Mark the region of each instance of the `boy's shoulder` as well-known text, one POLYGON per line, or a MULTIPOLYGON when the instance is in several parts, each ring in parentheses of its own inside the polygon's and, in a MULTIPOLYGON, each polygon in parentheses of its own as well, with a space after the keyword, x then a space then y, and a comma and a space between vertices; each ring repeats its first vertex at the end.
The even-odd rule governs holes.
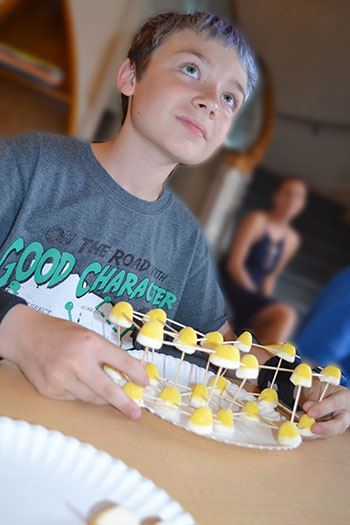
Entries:
POLYGON ((74 138, 54 133, 35 131, 25 132, 21 134, 1 140, 0 145, 0 151, 3 153, 7 151, 13 152, 18 157, 28 158, 37 157, 39 153, 62 153, 62 151, 73 150, 83 146, 85 144, 74 138))

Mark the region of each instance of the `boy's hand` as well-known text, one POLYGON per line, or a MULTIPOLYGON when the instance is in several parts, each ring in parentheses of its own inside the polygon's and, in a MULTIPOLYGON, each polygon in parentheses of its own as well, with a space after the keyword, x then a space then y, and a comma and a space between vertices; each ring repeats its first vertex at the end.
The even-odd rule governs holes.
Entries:
POLYGON ((329 385, 327 391, 326 396, 320 404, 318 400, 326 383, 322 383, 318 380, 314 380, 313 385, 310 389, 302 388, 302 402, 300 403, 308 416, 318 420, 311 428, 312 432, 320 437, 325 438, 334 436, 343 432, 350 426, 350 390, 340 386, 329 385))
POLYGON ((145 370, 136 359, 98 334, 72 322, 48 316, 23 305, 16 305, 5 316, 0 325, 0 355, 16 364, 27 378, 37 389, 43 395, 53 399, 66 400, 78 399, 99 404, 111 404, 133 420, 141 416, 141 410, 107 375, 101 368, 105 363, 128 375, 131 381, 144 387, 148 385, 148 376, 145 370))

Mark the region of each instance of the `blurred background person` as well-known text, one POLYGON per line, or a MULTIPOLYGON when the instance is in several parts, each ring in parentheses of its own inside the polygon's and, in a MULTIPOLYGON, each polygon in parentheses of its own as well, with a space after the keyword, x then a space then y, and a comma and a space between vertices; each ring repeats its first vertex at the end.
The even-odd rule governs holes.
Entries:
POLYGON ((250 329, 261 343, 276 343, 286 341, 293 328, 296 320, 296 314, 290 306, 272 297, 277 277, 285 266, 298 249, 300 244, 299 234, 292 228, 291 222, 304 208, 306 202, 307 192, 306 184, 298 177, 290 176, 280 180, 271 196, 272 205, 269 210, 255 210, 248 213, 238 227, 228 254, 224 259, 221 265, 221 287, 227 301, 233 324, 235 329, 250 329))

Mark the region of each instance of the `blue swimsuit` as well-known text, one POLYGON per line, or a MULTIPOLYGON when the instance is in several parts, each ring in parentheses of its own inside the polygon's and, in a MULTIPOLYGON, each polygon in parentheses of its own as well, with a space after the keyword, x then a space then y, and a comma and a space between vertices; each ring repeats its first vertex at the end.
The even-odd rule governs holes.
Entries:
MULTIPOLYGON (((249 320, 265 307, 278 301, 271 297, 267 297, 258 291, 251 291, 236 282, 228 273, 226 269, 227 257, 220 267, 221 285, 223 293, 226 299, 230 315, 235 329, 244 329, 248 327, 249 320)), ((263 279, 271 272, 275 269, 282 255, 284 246, 285 240, 273 241, 266 231, 252 246, 245 262, 245 269, 257 288, 260 289, 263 279)))

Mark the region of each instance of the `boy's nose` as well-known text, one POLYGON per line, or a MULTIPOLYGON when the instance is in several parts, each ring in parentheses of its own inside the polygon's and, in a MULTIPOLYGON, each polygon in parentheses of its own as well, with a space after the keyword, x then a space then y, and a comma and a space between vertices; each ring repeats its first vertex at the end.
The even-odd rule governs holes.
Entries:
POLYGON ((213 119, 217 117, 216 116, 218 111, 218 103, 216 94, 207 92, 197 96, 192 101, 195 107, 204 111, 208 113, 209 118, 213 119))

